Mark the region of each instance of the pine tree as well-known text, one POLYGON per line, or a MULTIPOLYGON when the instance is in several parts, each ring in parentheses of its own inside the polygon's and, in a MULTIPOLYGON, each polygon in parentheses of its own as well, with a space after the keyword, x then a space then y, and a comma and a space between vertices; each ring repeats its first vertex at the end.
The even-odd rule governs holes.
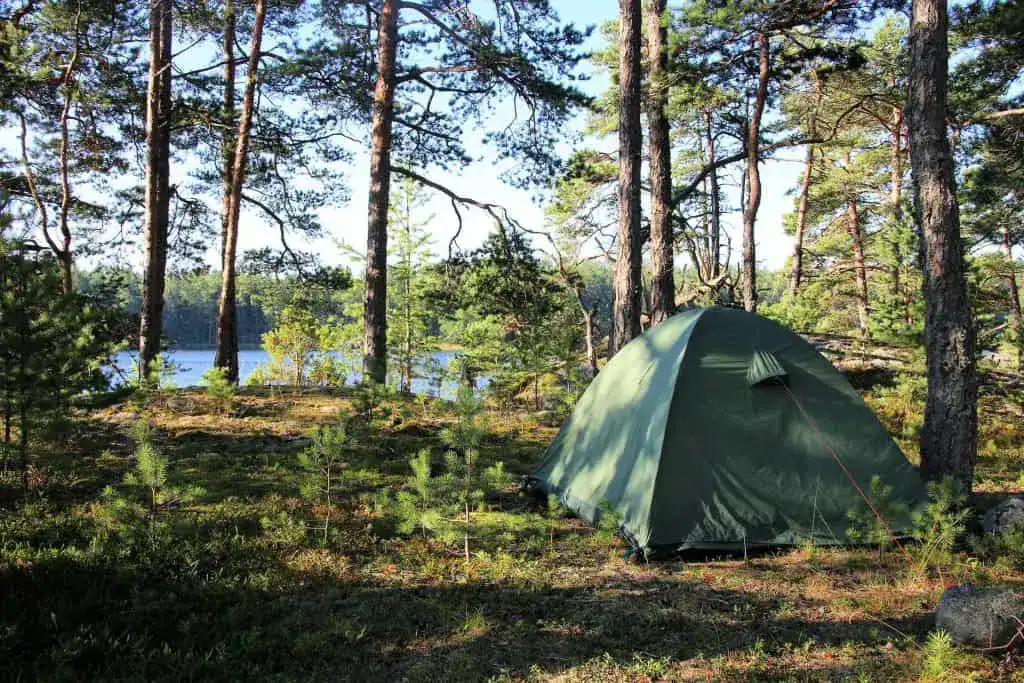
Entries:
MULTIPOLYGON (((450 8, 434 4, 383 0, 377 15, 377 45, 365 47, 375 53, 376 79, 369 111, 373 119, 370 143, 370 182, 364 298, 364 379, 382 384, 386 380, 388 211, 392 173, 408 177, 447 195, 455 206, 477 206, 497 215, 497 208, 468 198, 427 177, 424 169, 466 166, 469 161, 460 132, 468 119, 480 122, 499 157, 522 160, 507 179, 520 186, 536 186, 552 176, 559 164, 554 145, 574 107, 588 100, 576 88, 565 84, 584 55, 578 50, 586 35, 571 25, 563 25, 549 3, 497 2, 475 11, 471 2, 450 8), (492 103, 513 93, 530 114, 491 130, 487 126, 492 103), (392 161, 392 152, 409 166, 397 166, 392 161), (426 55, 436 55, 437 63, 422 63, 426 55)), ((352 9, 351 21, 335 22, 344 44, 355 44, 349 34, 353 25, 373 33, 362 7, 352 9)))
POLYGON ((389 324, 393 332, 389 353, 392 365, 399 377, 398 387, 400 391, 407 394, 411 393, 414 376, 421 371, 436 349, 431 332, 432 317, 425 294, 431 285, 427 280, 433 275, 426 267, 429 259, 431 238, 424 226, 431 218, 419 215, 426 202, 425 192, 408 179, 403 179, 393 196, 389 223, 392 227, 394 237, 390 252, 388 303, 390 311, 389 324))
POLYGON ((955 477, 969 491, 977 454, 977 376, 970 308, 966 291, 953 160, 946 131, 946 83, 948 71, 947 7, 945 0, 914 0, 911 12, 909 78, 907 113, 915 206, 915 222, 922 235, 921 264, 924 280, 926 358, 929 384, 921 440, 921 471, 926 478, 955 477))

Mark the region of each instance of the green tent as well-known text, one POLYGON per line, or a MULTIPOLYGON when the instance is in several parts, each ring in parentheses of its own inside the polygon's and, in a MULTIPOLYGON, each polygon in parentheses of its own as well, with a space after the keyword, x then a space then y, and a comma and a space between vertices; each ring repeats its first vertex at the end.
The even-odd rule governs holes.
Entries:
POLYGON ((917 472, 843 375, 801 337, 772 321, 739 309, 688 309, 655 326, 622 348, 593 381, 555 438, 535 476, 535 483, 591 524, 596 522, 605 503, 622 516, 622 528, 636 549, 741 549, 812 542, 826 544, 845 543, 850 511, 872 514, 863 496, 872 497, 871 482, 876 475, 891 492, 885 501, 871 501, 895 534, 904 535, 910 525, 910 512, 925 500, 926 492, 917 472))

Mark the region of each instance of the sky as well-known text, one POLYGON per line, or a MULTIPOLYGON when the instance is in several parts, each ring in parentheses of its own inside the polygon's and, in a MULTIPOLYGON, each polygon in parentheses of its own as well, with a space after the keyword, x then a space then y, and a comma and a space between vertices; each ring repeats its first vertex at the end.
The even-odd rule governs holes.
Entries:
MULTIPOLYGON (((353 148, 354 158, 344 171, 350 198, 344 206, 321 208, 318 213, 326 236, 313 241, 306 241, 297 236, 290 237, 291 247, 316 253, 328 264, 346 263, 358 272, 363 266, 348 255, 351 251, 338 248, 340 241, 360 252, 365 251, 369 178, 369 148, 353 148)), ((803 153, 794 147, 785 156, 762 163, 762 198, 756 230, 757 255, 759 266, 773 269, 781 267, 792 249, 792 240, 782 230, 782 216, 793 208, 793 199, 788 193, 796 185, 803 153)), ((535 200, 537 194, 507 186, 500 178, 505 167, 496 166, 492 160, 487 159, 449 172, 431 171, 425 175, 465 196, 504 207, 517 222, 532 231, 544 228, 544 205, 535 200)), ((600 25, 618 16, 617 0, 552 0, 563 21, 596 28, 587 48, 601 48, 600 25)), ((437 194, 421 212, 433 237, 433 250, 439 255, 446 255, 448 242, 456 232, 457 220, 447 197, 437 194)), ((279 247, 278 230, 254 210, 243 207, 238 246, 242 250, 266 246, 279 247)), ((458 245, 464 249, 471 249, 481 244, 494 227, 491 217, 479 210, 467 208, 462 211, 464 222, 458 245)), ((578 84, 589 94, 598 95, 608 87, 608 79, 587 64, 581 71, 593 77, 578 84)), ((735 265, 740 245, 740 215, 735 213, 723 215, 723 224, 732 238, 734 255, 730 262, 735 265)), ((172 165, 172 183, 189 183, 188 176, 196 164, 186 156, 172 165)), ((0 146, 17 157, 18 137, 12 129, 0 132, 0 146)), ((472 152, 483 151, 481 133, 468 130, 463 132, 467 149, 472 152)), ((141 247, 128 254, 118 255, 118 260, 142 268, 143 256, 141 247)), ((219 263, 219 240, 214 239, 205 260, 214 269, 219 263)), ((740 203, 734 182, 731 188, 723 187, 727 205, 735 207, 740 203)), ((210 53, 201 49, 186 56, 204 65, 210 53)), ((95 191, 81 184, 75 191, 88 199, 95 191)), ((576 134, 583 128, 585 117, 582 113, 577 119, 576 134)), ((215 216, 219 211, 219 203, 213 197, 209 201, 215 216)), ((563 152, 567 156, 573 152, 573 143, 565 143, 563 152)), ((498 106, 495 117, 503 117, 502 108, 498 106)), ((503 114, 511 116, 511 107, 507 107, 503 114)))
MULTIPOLYGON (((795 147, 777 160, 769 160, 762 164, 762 202, 759 210, 756 232, 757 258, 760 266, 773 269, 781 267, 792 250, 792 239, 784 234, 781 217, 793 207, 793 198, 787 194, 797 183, 803 153, 795 147)), ((347 174, 351 198, 345 206, 322 209, 319 214, 327 236, 302 247, 319 253, 327 263, 348 263, 358 270, 362 265, 344 259, 336 245, 339 240, 360 250, 365 249, 369 179, 368 150, 361 150, 355 156, 347 174)), ((533 200, 531 193, 508 186, 500 180, 501 170, 486 160, 449 173, 431 172, 430 177, 466 196, 504 206, 518 222, 530 229, 541 229, 544 224, 544 207, 533 200)), ((554 0, 553 4, 563 19, 581 26, 593 25, 598 28, 604 22, 617 17, 618 7, 616 0, 554 0)), ((422 210, 423 218, 434 216, 426 225, 433 236, 433 249, 437 254, 446 253, 448 241, 456 232, 457 220, 446 197, 438 196, 422 210)), ((464 225, 457 244, 463 248, 472 248, 482 243, 493 227, 493 220, 481 211, 470 208, 463 211, 464 225)), ((242 249, 275 244, 276 230, 250 214, 241 227, 239 241, 242 249)), ((723 216, 723 223, 732 237, 734 253, 731 263, 735 264, 740 245, 740 217, 738 213, 723 216)), ((580 85, 590 94, 595 95, 607 87, 607 78, 596 77, 580 85)), ((733 188, 727 199, 729 206, 738 206, 738 191, 733 188)), ((595 29, 590 47, 598 48, 602 39, 595 29)), ((471 131, 466 131, 468 148, 476 149, 471 131)), ((211 253, 209 262, 216 263, 216 255, 211 253)))

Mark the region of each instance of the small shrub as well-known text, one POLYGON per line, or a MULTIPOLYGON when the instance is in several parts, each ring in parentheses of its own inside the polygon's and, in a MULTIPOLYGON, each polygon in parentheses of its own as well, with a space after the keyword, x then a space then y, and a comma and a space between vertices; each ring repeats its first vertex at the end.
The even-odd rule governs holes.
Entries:
POLYGON ((924 404, 927 392, 927 382, 925 377, 908 374, 900 374, 892 387, 881 387, 874 392, 870 398, 870 405, 873 410, 892 433, 898 434, 905 439, 916 439, 919 430, 923 424, 924 404))
POLYGON ((124 476, 124 485, 145 490, 144 497, 150 521, 154 522, 158 513, 172 506, 192 501, 203 492, 201 488, 193 486, 183 488, 173 487, 168 484, 168 473, 169 465, 168 458, 158 449, 153 440, 151 427, 145 419, 139 419, 133 424, 132 435, 136 443, 133 469, 124 476))
POLYGON ((303 521, 294 518, 286 512, 282 511, 275 516, 261 518, 260 523, 264 533, 264 538, 272 545, 284 548, 297 548, 302 546, 306 539, 306 527, 303 521))
POLYGON ((492 493, 498 495, 499 510, 504 510, 504 493, 513 483, 512 475, 505 471, 503 462, 498 462, 484 469, 482 478, 485 489, 488 493, 492 493))
POLYGON ((650 656, 639 653, 633 653, 633 657, 631 669, 633 673, 649 680, 658 680, 665 676, 669 673, 669 669, 671 662, 671 658, 667 656, 661 657, 650 656))
POLYGON ((922 510, 914 514, 914 538, 918 543, 911 551, 914 557, 914 567, 919 576, 923 576, 931 568, 942 570, 953 563, 952 553, 957 541, 964 531, 969 511, 964 508, 966 497, 961 485, 954 479, 947 477, 940 482, 932 482, 928 483, 929 502, 922 510))
POLYGON ((889 525, 890 521, 904 516, 909 512, 907 504, 892 502, 892 485, 883 485, 879 476, 875 475, 871 480, 868 497, 874 507, 873 511, 866 505, 848 511, 847 515, 850 521, 847 531, 847 536, 851 542, 878 546, 880 553, 884 553, 893 543, 892 533, 889 525))
POLYGON ((206 388, 206 395, 217 411, 224 415, 228 414, 233 410, 236 387, 234 383, 227 380, 226 369, 218 367, 213 367, 206 371, 201 378, 200 384, 206 388))
POLYGON ((431 534, 446 543, 452 543, 458 535, 450 518, 457 512, 457 483, 450 473, 438 476, 432 476, 429 450, 424 449, 410 460, 411 476, 407 479, 405 488, 393 498, 385 500, 385 508, 395 523, 395 529, 398 533, 408 535, 420 532, 425 540, 431 534))
POLYGON ((929 634, 924 647, 925 653, 921 676, 922 681, 935 682, 948 680, 948 675, 956 660, 956 651, 949 634, 940 630, 929 634))
POLYGON ((156 548, 159 540, 165 538, 173 529, 161 518, 167 510, 194 500, 203 493, 203 488, 193 485, 178 487, 169 485, 169 460, 154 443, 151 427, 145 419, 140 418, 132 425, 132 437, 136 444, 133 468, 122 479, 129 496, 109 486, 104 489, 100 503, 94 507, 93 517, 98 525, 92 543, 94 551, 103 549, 107 542, 117 538, 126 542, 129 549, 137 538, 145 536, 151 548, 156 548), (145 534, 139 533, 144 528, 145 534))
POLYGON ((340 415, 336 426, 319 428, 310 434, 311 444, 298 455, 298 464, 302 471, 300 483, 300 494, 309 502, 320 508, 323 512, 322 523, 318 530, 323 532, 322 540, 324 547, 328 543, 331 531, 332 497, 340 482, 340 473, 335 473, 342 460, 346 442, 346 429, 344 416, 340 415))
POLYGON ((972 550, 985 560, 1018 571, 1024 571, 1024 525, 1017 525, 1004 532, 982 535, 971 540, 972 550))
POLYGON ((455 411, 459 419, 455 426, 446 428, 441 435, 442 440, 449 448, 445 458, 450 472, 461 482, 465 529, 464 536, 464 559, 468 563, 470 559, 469 539, 470 527, 472 523, 470 511, 476 501, 483 499, 483 493, 475 484, 473 466, 486 430, 482 403, 469 388, 461 386, 455 404, 455 411))
POLYGON ((597 527, 598 537, 606 541, 610 541, 620 533, 623 521, 623 516, 613 509, 609 501, 603 500, 599 507, 599 512, 597 522, 597 527))

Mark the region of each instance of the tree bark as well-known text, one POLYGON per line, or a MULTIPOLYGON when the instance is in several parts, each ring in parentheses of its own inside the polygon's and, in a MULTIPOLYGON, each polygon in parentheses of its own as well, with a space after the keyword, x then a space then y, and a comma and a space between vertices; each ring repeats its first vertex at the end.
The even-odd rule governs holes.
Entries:
POLYGON ((854 260, 854 265, 856 285, 856 295, 860 336, 865 339, 870 338, 867 271, 865 265, 863 242, 863 236, 860 224, 860 218, 856 199, 851 198, 848 202, 848 230, 851 238, 854 260))
POLYGON ((584 333, 587 362, 589 368, 592 376, 596 376, 598 369, 598 361, 596 348, 594 340, 595 316, 595 312, 584 308, 584 333))
POLYGON ((387 309, 387 229, 390 186, 392 132, 396 78, 396 60, 398 37, 398 0, 384 0, 379 20, 378 74, 374 89, 368 225, 364 304, 364 350, 363 371, 364 379, 382 384, 386 382, 387 309))
POLYGON ((61 196, 59 211, 59 226, 62 237, 62 247, 57 254, 62 274, 62 290, 69 295, 74 289, 73 276, 72 237, 69 222, 70 207, 73 199, 70 181, 70 123, 75 91, 74 86, 74 72, 80 56, 80 25, 82 6, 79 2, 73 26, 74 35, 72 52, 64 71, 62 86, 64 93, 64 100, 60 120, 60 174, 61 196))
POLYGON ((1007 277, 1008 295, 1009 323, 1014 333, 1014 338, 1016 345, 1016 366, 1018 370, 1024 369, 1024 320, 1022 314, 1018 282, 1016 274, 1017 268, 1012 252, 1008 229, 1003 225, 1000 229, 1002 240, 1002 250, 1008 262, 1009 271, 1007 277))
POLYGON ((743 216, 743 274, 744 284, 743 291, 744 307, 746 311, 757 312, 757 304, 755 236, 755 224, 761 198, 761 183, 759 169, 759 148, 761 120, 767 98, 769 71, 769 38, 764 32, 757 35, 758 55, 758 80, 753 109, 748 126, 746 145, 748 194, 743 216))
POLYGON ((915 219, 921 239, 928 391, 920 443, 922 475, 929 480, 951 475, 969 489, 977 456, 977 375, 970 305, 966 289, 953 161, 946 129, 948 60, 947 33, 948 18, 946 0, 913 0, 910 27, 909 91, 906 112, 908 125, 915 206, 915 219))
POLYGON ((649 70, 647 106, 649 159, 651 191, 650 226, 652 263, 651 324, 658 324, 672 315, 675 310, 674 256, 674 239, 670 216, 671 194, 671 164, 669 124, 665 111, 667 100, 667 29, 662 22, 667 0, 651 0, 646 6, 649 70))
POLYGON ((224 62, 224 84, 222 112, 224 128, 221 156, 222 203, 221 210, 222 247, 221 252, 223 272, 228 230, 230 220, 232 193, 232 171, 235 153, 235 128, 236 124, 235 99, 236 66, 234 53, 237 21, 233 0, 226 0, 225 5, 222 41, 222 55, 224 62))
MULTIPOLYGON (((889 199, 891 218, 896 229, 902 222, 902 190, 903 172, 901 148, 901 131, 903 123, 903 111, 898 107, 893 107, 893 119, 890 134, 890 192, 889 199)), ((890 271, 890 295, 895 302, 900 295, 901 283, 900 264, 902 259, 898 234, 893 236, 891 243, 892 257, 893 261, 890 271)))
POLYGON ((217 343, 214 366, 225 369, 225 375, 229 382, 237 383, 239 377, 238 354, 236 288, 236 258, 242 190, 246 168, 249 142, 254 110, 266 6, 266 0, 256 0, 254 21, 252 29, 245 86, 231 172, 230 207, 224 238, 224 248, 220 300, 218 310, 217 343))
POLYGON ((640 64, 641 18, 640 0, 619 0, 620 17, 619 54, 620 59, 619 80, 619 112, 618 249, 614 278, 614 302, 611 335, 608 352, 610 358, 628 342, 640 334, 641 293, 640 194, 641 135, 640 112, 640 64))
POLYGON ((814 146, 808 143, 805 158, 804 171, 801 184, 796 218, 794 251, 792 259, 789 289, 790 297, 796 297, 802 282, 802 269, 803 245, 806 223, 806 217, 813 166, 814 156, 814 146))
POLYGON ((712 113, 707 109, 704 113, 707 163, 712 169, 708 176, 710 203, 711 245, 711 279, 717 278, 720 273, 721 221, 720 194, 717 171, 714 167, 716 160, 716 148, 712 125, 712 113))
POLYGON ((402 391, 407 394, 411 394, 412 370, 412 344, 413 346, 412 319, 411 283, 412 277, 412 243, 411 208, 407 202, 405 220, 405 240, 407 247, 405 256, 403 289, 404 303, 404 327, 403 350, 404 354, 403 381, 402 391))
POLYGON ((153 364, 160 351, 165 282, 170 193, 169 170, 171 111, 172 9, 172 0, 150 0, 150 59, 146 114, 145 239, 145 260, 140 320, 139 361, 140 382, 148 379, 153 364))
MULTIPOLYGON (((791 268, 789 291, 790 297, 795 297, 802 282, 803 244, 806 227, 806 216, 815 150, 813 144, 808 143, 806 153, 804 171, 800 192, 796 219, 795 242, 791 268)), ((813 71, 815 94, 814 108, 810 112, 808 122, 808 135, 813 138, 817 132, 817 112, 823 96, 822 81, 817 71, 813 71)))

